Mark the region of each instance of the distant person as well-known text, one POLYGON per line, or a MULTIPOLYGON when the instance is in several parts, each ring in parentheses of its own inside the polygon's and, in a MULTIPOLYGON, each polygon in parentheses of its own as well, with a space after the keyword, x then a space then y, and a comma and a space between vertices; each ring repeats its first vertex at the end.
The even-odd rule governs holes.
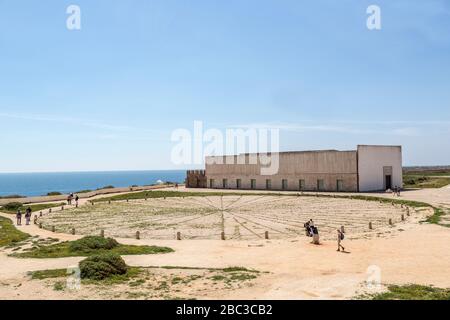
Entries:
POLYGON ((21 225, 22 214, 20 210, 21 209, 19 209, 16 214, 17 224, 17 225, 21 225))
POLYGON ((29 225, 30 223, 31 218, 32 214, 32 210, 31 207, 28 207, 26 210, 25 217, 26 221, 26 225, 29 225))
POLYGON ((319 245, 320 243, 319 233, 318 228, 314 226, 315 227, 311 227, 313 240, 312 241, 313 244, 319 245))
POLYGON ((344 233, 339 229, 337 229, 337 237, 338 247, 337 251, 341 251, 340 249, 342 248, 342 251, 346 251, 345 250, 345 249, 341 244, 341 243, 344 239, 344 233))
POLYGON ((310 237, 310 228, 309 221, 304 224, 305 231, 305 235, 308 237, 310 237))
POLYGON ((77 194, 75 197, 75 202, 77 207, 78 207, 79 197, 77 194))
POLYGON ((175 184, 175 189, 178 189, 178 183, 175 184))

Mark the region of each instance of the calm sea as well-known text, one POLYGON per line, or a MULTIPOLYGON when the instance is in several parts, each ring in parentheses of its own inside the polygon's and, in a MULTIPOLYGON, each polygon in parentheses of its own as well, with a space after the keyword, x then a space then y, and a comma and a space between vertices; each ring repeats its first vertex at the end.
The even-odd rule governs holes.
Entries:
POLYGON ((0 196, 14 195, 33 196, 45 195, 50 192, 57 192, 66 193, 75 192, 83 190, 94 190, 105 186, 124 187, 128 187, 134 185, 149 185, 156 184, 158 180, 182 183, 184 182, 186 175, 186 171, 182 170, 172 170, 168 171, 124 171, 102 172, 77 172, 55 173, 0 173, 0 196))

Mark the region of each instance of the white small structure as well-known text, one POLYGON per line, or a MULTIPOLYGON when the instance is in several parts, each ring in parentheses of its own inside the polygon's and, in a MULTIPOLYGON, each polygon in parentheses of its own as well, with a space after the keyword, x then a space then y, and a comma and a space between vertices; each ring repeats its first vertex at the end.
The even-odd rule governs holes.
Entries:
POLYGON ((358 162, 358 181, 359 191, 362 192, 384 190, 392 189, 396 187, 402 188, 403 184, 402 161, 402 151, 401 146, 387 146, 365 145, 358 145, 357 150, 358 162))

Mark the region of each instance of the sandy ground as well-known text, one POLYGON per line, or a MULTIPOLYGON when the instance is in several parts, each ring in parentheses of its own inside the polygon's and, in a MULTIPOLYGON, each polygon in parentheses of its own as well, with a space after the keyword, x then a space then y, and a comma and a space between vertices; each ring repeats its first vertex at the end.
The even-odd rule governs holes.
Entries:
MULTIPOLYGON (((412 283, 445 287, 450 287, 450 277, 447 272, 450 268, 450 228, 440 226, 408 222, 392 226, 393 233, 388 236, 344 240, 347 253, 336 252, 336 243, 332 240, 326 240, 319 246, 312 245, 305 236, 300 235, 289 238, 268 240, 260 239, 247 239, 222 241, 218 240, 186 240, 118 239, 122 243, 162 245, 171 247, 176 251, 171 254, 124 257, 128 264, 134 266, 176 266, 214 268, 222 268, 232 266, 241 266, 267 272, 258 277, 239 286, 221 290, 211 290, 206 282, 177 287, 176 292, 153 296, 154 288, 152 281, 139 287, 140 294, 119 297, 114 290, 104 289, 93 290, 82 285, 81 290, 76 293, 65 290, 57 291, 46 281, 32 280, 26 275, 27 271, 70 267, 77 264, 80 258, 46 259, 18 259, 7 256, 5 252, 0 253, 0 299, 72 299, 153 298, 194 297, 202 299, 348 299, 360 293, 370 291, 365 282, 379 272, 383 284, 401 284, 412 283)), ((450 208, 450 187, 434 190, 421 190, 404 192, 401 198, 428 202, 446 209, 450 208)), ((68 240, 80 237, 46 231, 35 226, 20 227, 30 234, 44 238, 53 237, 68 240)), ((162 276, 170 277, 170 273, 162 276)), ((158 276, 151 272, 153 277, 158 276)), ((388 197, 393 195, 382 195, 388 197)))

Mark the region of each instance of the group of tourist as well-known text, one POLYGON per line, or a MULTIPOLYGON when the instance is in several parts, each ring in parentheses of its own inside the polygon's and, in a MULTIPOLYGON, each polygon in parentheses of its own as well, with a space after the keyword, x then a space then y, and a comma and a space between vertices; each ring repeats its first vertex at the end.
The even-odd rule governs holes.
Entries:
POLYGON ((78 208, 79 195, 78 197, 78 195, 73 196, 75 195, 72 193, 67 197, 67 201, 68 205, 71 205, 73 200, 75 200, 75 203, 78 208))
MULTIPOLYGON (((25 215, 26 225, 29 225, 30 223, 31 218, 32 214, 32 210, 31 207, 28 207, 25 212, 25 215)), ((16 217, 17 221, 17 225, 21 225, 22 223, 22 213, 20 209, 17 212, 16 217)))
MULTIPOLYGON (((315 244, 320 244, 319 237, 319 232, 317 226, 315 226, 314 221, 311 219, 304 224, 306 236, 309 237, 313 238, 312 243, 315 244)), ((342 245, 342 241, 344 240, 345 236, 345 231, 343 226, 342 225, 341 229, 337 229, 337 241, 338 247, 337 251, 345 251, 345 249, 342 245)))

